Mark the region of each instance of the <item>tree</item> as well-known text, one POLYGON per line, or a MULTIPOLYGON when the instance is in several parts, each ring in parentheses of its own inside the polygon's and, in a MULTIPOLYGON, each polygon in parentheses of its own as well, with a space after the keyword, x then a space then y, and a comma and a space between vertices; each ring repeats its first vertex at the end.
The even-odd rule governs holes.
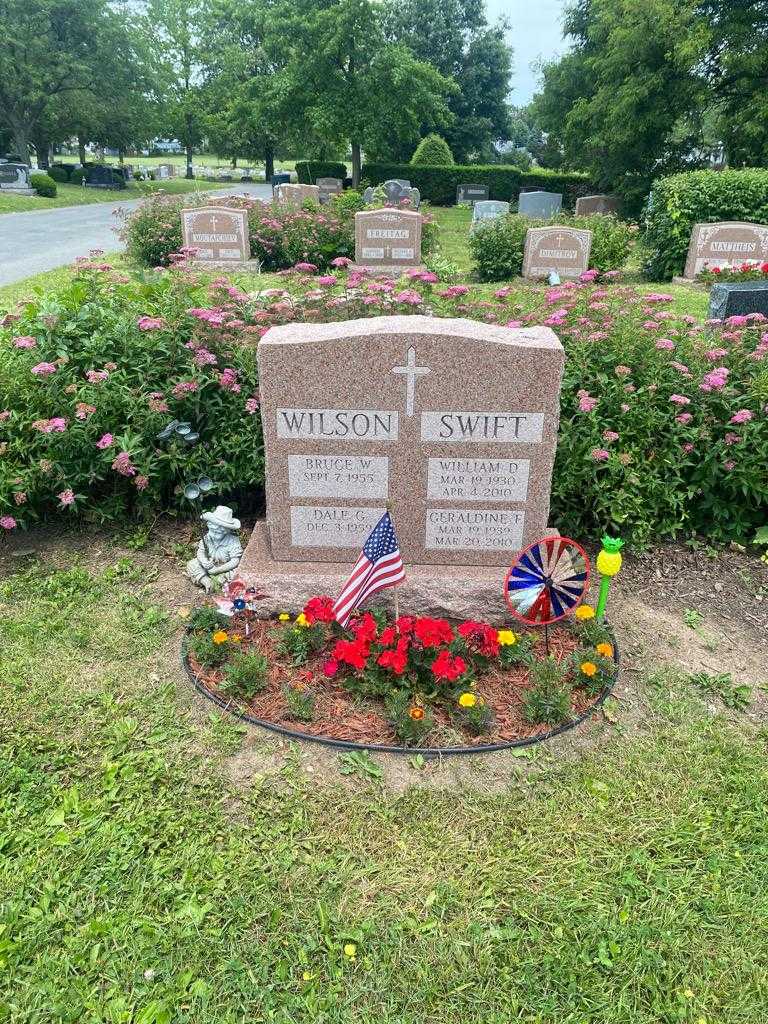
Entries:
POLYGON ((380 6, 372 0, 286 0, 279 12, 279 21, 275 23, 280 43, 288 49, 289 57, 283 79, 292 104, 302 111, 315 133, 331 141, 347 139, 351 148, 354 185, 360 182, 362 148, 380 151, 388 139, 396 139, 411 151, 423 133, 421 127, 440 128, 449 124, 452 117, 444 100, 456 88, 430 64, 417 59, 406 45, 385 41, 380 6))
POLYGON ((446 102, 454 118, 445 130, 446 140, 459 163, 489 155, 494 141, 507 138, 509 126, 509 94, 513 52, 506 37, 510 25, 502 18, 492 26, 487 23, 484 0, 387 0, 383 14, 386 38, 407 46, 419 59, 429 62, 457 86, 446 102))
POLYGON ((118 16, 104 0, 3 0, 0 11, 0 124, 5 125, 13 137, 13 147, 24 162, 28 161, 31 140, 40 138, 51 124, 56 105, 78 93, 92 97, 97 95, 105 71, 99 61, 102 39, 113 30, 118 16))
POLYGON ((417 165, 450 165, 455 162, 449 146, 440 135, 433 133, 421 140, 412 157, 411 163, 417 165))

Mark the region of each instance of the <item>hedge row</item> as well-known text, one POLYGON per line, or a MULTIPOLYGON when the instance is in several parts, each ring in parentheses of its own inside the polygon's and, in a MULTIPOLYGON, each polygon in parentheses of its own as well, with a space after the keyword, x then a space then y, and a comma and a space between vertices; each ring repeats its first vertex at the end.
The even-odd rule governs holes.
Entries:
POLYGON ((374 185, 393 178, 410 179, 412 186, 419 188, 422 197, 437 205, 446 206, 455 204, 457 185, 467 183, 488 184, 491 199, 516 203, 522 187, 563 193, 565 207, 573 209, 577 197, 598 193, 600 189, 584 174, 576 172, 558 172, 541 169, 529 171, 506 165, 472 165, 424 166, 408 164, 365 163, 361 175, 366 182, 374 185))
POLYGON ((692 171, 661 178, 654 182, 644 214, 643 263, 646 274, 653 280, 665 280, 683 272, 692 228, 696 223, 735 220, 768 224, 768 169, 751 168, 725 171, 692 171))
POLYGON ((297 161, 295 165, 298 182, 305 184, 315 184, 318 177, 332 177, 344 180, 348 175, 346 165, 336 161, 297 161))

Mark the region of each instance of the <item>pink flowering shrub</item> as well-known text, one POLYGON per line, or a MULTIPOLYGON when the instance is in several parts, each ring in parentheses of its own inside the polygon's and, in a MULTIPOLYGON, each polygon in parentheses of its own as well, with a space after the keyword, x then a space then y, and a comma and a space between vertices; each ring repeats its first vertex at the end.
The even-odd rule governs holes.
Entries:
POLYGON ((430 273, 389 281, 348 269, 344 258, 333 263, 333 284, 314 271, 286 272, 281 285, 249 295, 223 277, 212 281, 182 267, 125 283, 112 272, 85 267, 54 295, 57 322, 46 321, 34 302, 20 308, 0 331, 0 510, 9 531, 50 515, 82 515, 102 521, 115 520, 133 511, 195 510, 183 496, 184 484, 206 474, 217 484, 214 496, 242 508, 259 503, 263 486, 263 452, 255 352, 258 341, 271 326, 297 322, 323 322, 389 314, 465 317, 510 328, 552 323, 567 352, 561 400, 560 434, 553 481, 552 524, 582 539, 613 528, 635 544, 694 531, 718 541, 748 537, 768 519, 768 324, 757 314, 704 324, 674 313, 668 295, 646 295, 615 283, 574 282, 523 290, 504 286, 491 295, 470 286, 445 287, 430 273), (189 448, 177 437, 162 443, 156 436, 171 419, 189 421, 201 443, 189 448), (40 376, 30 371, 42 361, 55 371, 40 376), (17 337, 34 337, 35 347, 15 347, 17 337))

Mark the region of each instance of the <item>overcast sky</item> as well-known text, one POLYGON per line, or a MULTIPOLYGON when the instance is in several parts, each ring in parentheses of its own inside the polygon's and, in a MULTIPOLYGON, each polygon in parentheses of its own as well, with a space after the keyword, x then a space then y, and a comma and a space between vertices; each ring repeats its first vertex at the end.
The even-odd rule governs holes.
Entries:
POLYGON ((547 60, 563 52, 567 47, 561 35, 561 18, 566 0, 486 0, 489 21, 493 21, 501 14, 506 15, 511 24, 510 41, 514 49, 514 68, 511 100, 516 105, 524 105, 531 98, 537 87, 537 76, 530 68, 531 63, 542 57, 547 60))

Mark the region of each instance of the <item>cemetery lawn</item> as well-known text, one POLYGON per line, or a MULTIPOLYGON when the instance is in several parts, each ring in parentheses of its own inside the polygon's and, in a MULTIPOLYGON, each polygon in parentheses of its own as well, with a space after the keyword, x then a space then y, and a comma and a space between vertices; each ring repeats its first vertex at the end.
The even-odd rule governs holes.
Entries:
POLYGON ((0 194, 0 214, 85 205, 104 202, 124 202, 128 200, 140 198, 149 192, 161 189, 171 194, 177 194, 221 188, 221 184, 199 180, 189 181, 185 179, 168 179, 163 181, 135 182, 129 184, 126 190, 114 190, 87 188, 77 185, 57 183, 57 195, 53 198, 38 196, 10 196, 6 194, 0 194))
MULTIPOLYGON (((764 1018, 768 945, 768 856, 765 698, 753 690, 755 715, 730 712, 710 694, 701 696, 678 666, 653 673, 664 642, 649 628, 646 647, 625 644, 625 677, 608 719, 573 735, 572 746, 422 765, 395 758, 346 758, 310 745, 288 744, 220 716, 190 690, 178 667, 179 607, 191 598, 178 561, 193 533, 176 526, 153 546, 134 551, 95 533, 17 538, 0 553, 0 634, 4 638, 0 713, 0 1019, 22 1024, 86 1020, 150 1024, 237 1024, 244 1019, 359 1024, 506 1024, 510 1020, 536 1024, 754 1024, 764 1018), (32 543, 40 565, 9 554, 32 543)), ((721 636, 722 668, 761 663, 740 632, 731 650, 730 626, 707 601, 706 627, 721 636)), ((649 611, 655 595, 631 603, 631 585, 614 604, 625 629, 649 611)), ((712 572, 704 565, 695 586, 708 593, 712 572)), ((666 657, 690 659, 698 641, 690 628, 690 649, 666 657)), ((658 614, 669 613, 675 602, 662 594, 658 614)))

